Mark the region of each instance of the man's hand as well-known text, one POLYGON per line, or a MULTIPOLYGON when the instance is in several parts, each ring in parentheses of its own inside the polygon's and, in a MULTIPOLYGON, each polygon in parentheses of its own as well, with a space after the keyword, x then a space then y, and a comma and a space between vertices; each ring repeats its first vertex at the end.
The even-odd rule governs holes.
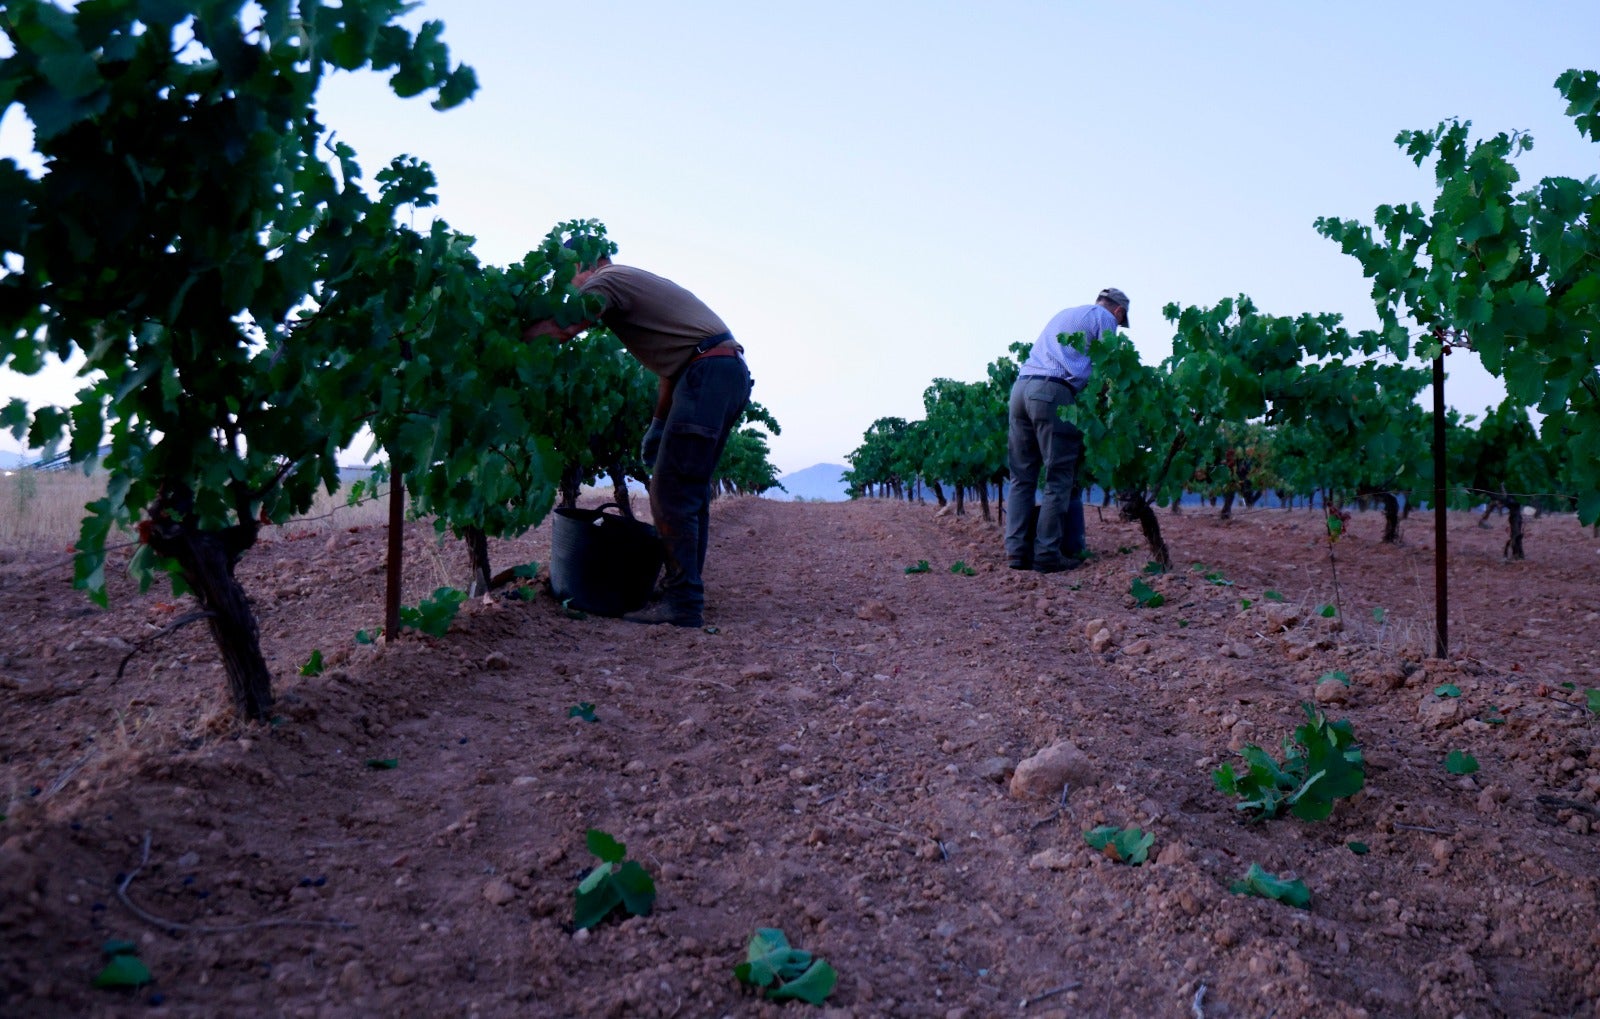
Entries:
POLYGON ((553 337, 559 342, 565 342, 587 327, 584 323, 564 327, 556 325, 552 319, 542 319, 528 326, 523 330, 522 337, 523 341, 531 341, 540 337, 553 337))
POLYGON ((641 445, 640 454, 645 464, 653 466, 657 458, 661 441, 664 433, 664 419, 655 416, 646 432, 641 445))

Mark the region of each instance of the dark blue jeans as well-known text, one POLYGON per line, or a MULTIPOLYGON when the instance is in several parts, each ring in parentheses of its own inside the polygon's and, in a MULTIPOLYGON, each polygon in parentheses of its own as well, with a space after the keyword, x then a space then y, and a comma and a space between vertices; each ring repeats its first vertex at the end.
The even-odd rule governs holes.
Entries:
POLYGON ((1010 484, 1007 500, 1006 552, 1009 560, 1039 566, 1058 566, 1083 549, 1082 501, 1075 482, 1083 451, 1082 431, 1060 417, 1060 410, 1075 401, 1075 393, 1068 386, 1045 378, 1019 378, 1011 390, 1008 417, 1008 448, 1010 484), (1034 507, 1042 469, 1044 479, 1042 496, 1034 507))
POLYGON ((666 552, 666 575, 663 585, 663 600, 674 610, 699 614, 704 608, 704 590, 702 576, 709 536, 709 507, 712 497, 711 480, 720 456, 750 397, 752 382, 742 357, 716 356, 693 361, 677 380, 649 488, 652 516, 666 552))

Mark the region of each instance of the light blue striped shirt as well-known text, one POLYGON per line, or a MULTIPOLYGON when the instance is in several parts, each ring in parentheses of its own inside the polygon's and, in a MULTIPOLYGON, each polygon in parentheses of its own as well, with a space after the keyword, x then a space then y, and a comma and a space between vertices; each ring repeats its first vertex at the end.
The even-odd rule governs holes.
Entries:
POLYGON ((1053 376, 1068 379, 1076 390, 1081 390, 1090 380, 1093 367, 1087 350, 1102 334, 1115 333, 1117 326, 1115 315, 1100 304, 1090 304, 1066 309, 1056 314, 1048 323, 1034 343, 1028 358, 1020 370, 1022 375, 1053 376), (1082 332, 1083 338, 1071 344, 1061 342, 1058 338, 1067 338, 1082 332))

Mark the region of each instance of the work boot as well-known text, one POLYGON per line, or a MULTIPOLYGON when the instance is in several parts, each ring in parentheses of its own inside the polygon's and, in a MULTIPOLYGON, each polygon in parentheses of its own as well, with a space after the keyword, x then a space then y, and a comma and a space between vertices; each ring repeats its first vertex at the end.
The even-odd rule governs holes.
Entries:
POLYGON ((1044 574, 1051 574, 1069 571, 1079 568, 1083 563, 1079 560, 1035 562, 1032 568, 1036 572, 1044 574))
POLYGON ((637 611, 626 614, 620 618, 626 621, 646 625, 658 625, 667 624, 687 628, 698 628, 703 626, 703 616, 699 611, 674 607, 665 601, 659 601, 637 611))

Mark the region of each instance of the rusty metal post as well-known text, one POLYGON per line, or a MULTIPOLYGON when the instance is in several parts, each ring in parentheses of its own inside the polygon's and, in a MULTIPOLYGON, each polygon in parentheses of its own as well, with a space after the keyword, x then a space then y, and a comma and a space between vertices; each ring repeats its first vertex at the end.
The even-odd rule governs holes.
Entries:
POLYGON ((399 636, 402 568, 404 508, 404 488, 402 476, 395 470, 391 460, 391 487, 389 504, 384 635, 387 641, 395 640, 399 636))
POLYGON ((1443 353, 1435 357, 1433 364, 1433 406, 1434 428, 1433 455, 1434 461, 1436 628, 1435 657, 1442 659, 1448 656, 1448 598, 1446 480, 1446 428, 1443 353))

